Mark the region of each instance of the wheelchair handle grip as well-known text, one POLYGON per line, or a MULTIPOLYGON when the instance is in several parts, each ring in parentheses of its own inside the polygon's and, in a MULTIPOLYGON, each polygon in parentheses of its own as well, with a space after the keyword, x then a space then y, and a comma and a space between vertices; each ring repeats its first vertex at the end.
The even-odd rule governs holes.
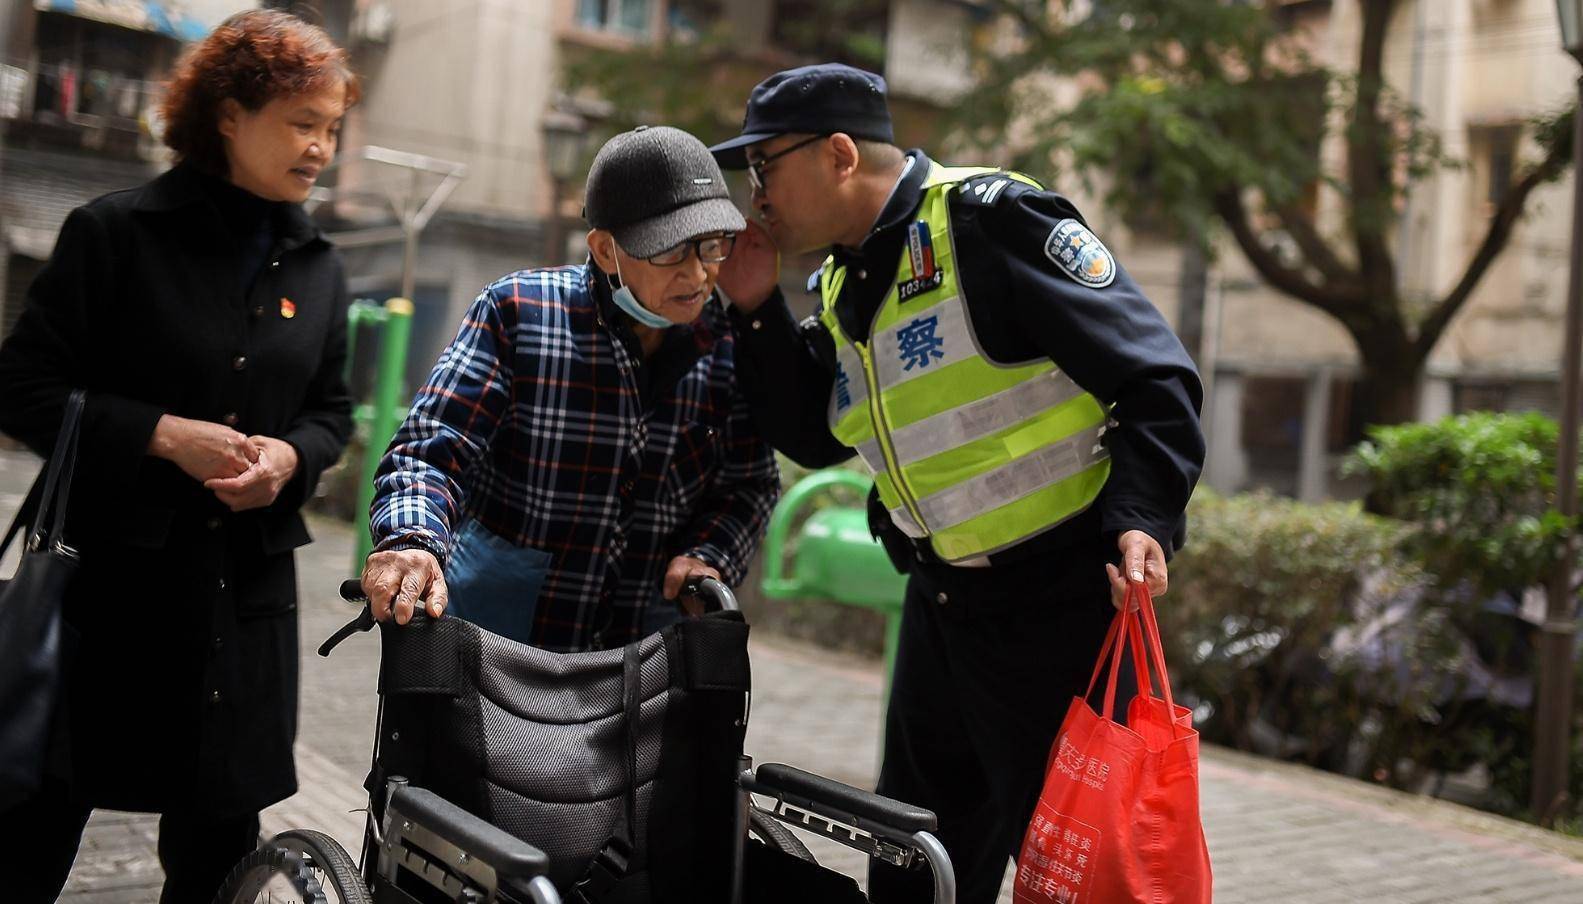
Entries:
POLYGON ((342 599, 347 602, 366 602, 367 598, 359 579, 346 579, 339 585, 339 593, 342 599))
POLYGON ((690 580, 683 584, 682 592, 699 598, 705 605, 706 611, 713 609, 735 612, 741 610, 733 591, 721 581, 708 577, 690 580))

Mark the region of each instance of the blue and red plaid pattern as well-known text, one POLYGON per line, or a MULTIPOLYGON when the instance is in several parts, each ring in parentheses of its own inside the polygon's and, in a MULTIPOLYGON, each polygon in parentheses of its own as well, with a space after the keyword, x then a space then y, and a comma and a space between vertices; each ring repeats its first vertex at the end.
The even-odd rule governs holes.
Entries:
POLYGON ((690 329, 700 357, 673 386, 657 386, 646 413, 640 400, 636 359, 608 326, 614 311, 597 293, 586 265, 516 272, 487 287, 471 305, 455 339, 444 351, 378 468, 370 523, 377 550, 421 546, 445 558, 453 534, 469 517, 499 536, 554 556, 536 607, 533 643, 551 650, 574 651, 622 645, 639 636, 644 607, 657 600, 666 567, 676 555, 692 555, 717 568, 732 586, 741 583, 778 495, 780 480, 770 447, 761 439, 737 387, 734 337, 723 308, 712 298, 690 329))

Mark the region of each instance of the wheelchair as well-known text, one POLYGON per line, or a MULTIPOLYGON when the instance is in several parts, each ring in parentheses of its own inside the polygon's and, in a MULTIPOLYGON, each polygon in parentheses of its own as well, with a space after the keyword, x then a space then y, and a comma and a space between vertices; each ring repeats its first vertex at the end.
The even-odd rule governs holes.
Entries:
MULTIPOLYGON (((380 697, 364 841, 357 861, 329 835, 309 829, 283 831, 236 864, 216 898, 217 904, 289 901, 307 904, 560 904, 667 904, 672 901, 768 904, 781 901, 866 902, 855 881, 818 865, 791 825, 899 867, 931 870, 936 904, 955 904, 955 877, 949 857, 936 836, 936 816, 927 811, 782 764, 755 765, 741 750, 751 709, 745 624, 731 590, 713 578, 689 583, 684 592, 703 603, 705 612, 619 649, 562 655, 517 643, 450 615, 430 620, 419 611, 407 626, 380 622, 380 697)), ((348 635, 376 627, 358 581, 345 581, 339 592, 363 611, 319 648, 323 656, 348 635)))

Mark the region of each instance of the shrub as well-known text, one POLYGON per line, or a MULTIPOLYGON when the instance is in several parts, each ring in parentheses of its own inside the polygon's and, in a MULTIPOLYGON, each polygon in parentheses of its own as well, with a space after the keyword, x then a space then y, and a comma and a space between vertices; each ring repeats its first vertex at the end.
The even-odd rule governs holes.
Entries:
POLYGON ((1344 767, 1348 746, 1368 719, 1370 705, 1358 682, 1373 684, 1357 663, 1335 661, 1328 650, 1336 633, 1356 625, 1358 600, 1403 593, 1422 581, 1422 573, 1398 554, 1407 529, 1395 522, 1366 514, 1355 504, 1308 505, 1262 493, 1228 498, 1200 489, 1189 508, 1189 543, 1172 565, 1172 593, 1161 602, 1159 612, 1174 679, 1186 701, 1195 707, 1205 739, 1245 749, 1256 749, 1336 769, 1344 767))

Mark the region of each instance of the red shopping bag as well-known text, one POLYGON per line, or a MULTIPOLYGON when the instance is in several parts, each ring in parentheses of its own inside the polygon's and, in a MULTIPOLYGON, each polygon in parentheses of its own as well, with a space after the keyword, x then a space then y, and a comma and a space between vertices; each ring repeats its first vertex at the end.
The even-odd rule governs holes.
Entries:
POLYGON ((1114 619, 1086 694, 1072 701, 1049 757, 1044 786, 1019 856, 1014 891, 1015 904, 1121 904, 1128 901, 1161 904, 1206 904, 1212 900, 1211 867, 1200 818, 1198 784, 1198 738, 1188 709, 1174 705, 1150 595, 1145 585, 1129 583, 1127 606, 1114 619), (1122 649, 1130 646, 1139 689, 1124 727, 1112 719, 1117 675, 1123 666, 1122 649), (1087 704, 1107 656, 1111 665, 1101 714, 1087 704), (1163 698, 1155 696, 1148 666, 1155 668, 1163 698))

